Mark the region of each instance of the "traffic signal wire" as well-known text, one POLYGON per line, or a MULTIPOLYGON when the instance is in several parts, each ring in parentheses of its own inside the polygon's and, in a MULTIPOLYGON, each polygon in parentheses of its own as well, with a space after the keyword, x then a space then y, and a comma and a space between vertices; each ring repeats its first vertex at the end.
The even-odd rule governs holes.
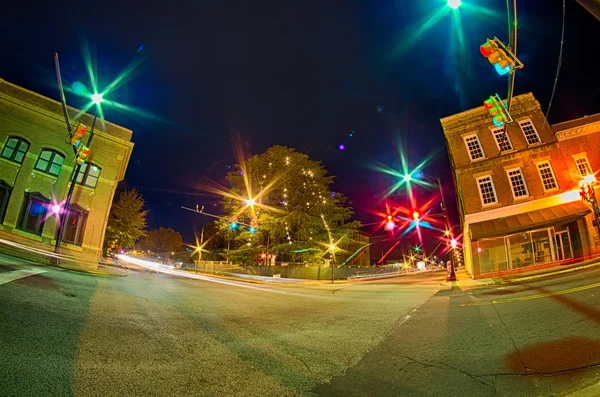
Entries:
POLYGON ((565 6, 566 1, 564 0, 563 1, 562 23, 561 36, 561 40, 557 68, 556 72, 555 79, 551 95, 547 110, 545 116, 547 120, 549 115, 555 92, 557 86, 557 82, 561 68, 563 56, 564 37, 565 29, 565 6))

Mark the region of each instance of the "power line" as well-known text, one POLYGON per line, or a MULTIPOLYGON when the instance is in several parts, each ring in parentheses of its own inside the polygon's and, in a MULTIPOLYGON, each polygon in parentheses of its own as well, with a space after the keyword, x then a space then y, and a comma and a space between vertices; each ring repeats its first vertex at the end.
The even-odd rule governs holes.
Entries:
POLYGON ((554 83, 547 111, 545 116, 547 120, 549 115, 555 92, 557 86, 557 82, 559 75, 562 63, 563 55, 564 37, 565 29, 565 12, 566 0, 563 0, 562 24, 561 35, 561 40, 560 47, 559 56, 556 74, 554 83))

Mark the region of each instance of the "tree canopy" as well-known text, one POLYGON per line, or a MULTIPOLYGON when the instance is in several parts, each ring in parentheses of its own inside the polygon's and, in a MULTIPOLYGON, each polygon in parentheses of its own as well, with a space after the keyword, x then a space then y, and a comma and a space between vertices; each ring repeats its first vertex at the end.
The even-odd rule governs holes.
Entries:
POLYGON ((147 232, 146 236, 141 239, 139 246, 144 249, 152 251, 156 253, 164 253, 177 252, 182 250, 183 243, 181 234, 170 228, 161 227, 158 229, 154 229, 147 232))
POLYGON ((287 147, 275 146, 261 154, 255 155, 238 165, 226 178, 230 185, 232 196, 225 199, 223 207, 230 221, 222 223, 221 227, 234 235, 238 248, 230 253, 232 258, 245 262, 251 261, 268 247, 268 252, 277 254, 280 260, 318 263, 329 257, 332 243, 338 249, 342 243, 351 239, 354 230, 361 225, 357 222, 349 222, 353 212, 351 208, 345 206, 346 198, 343 194, 331 191, 330 187, 334 180, 327 172, 320 162, 312 160, 306 155, 287 147))
POLYGON ((144 202, 143 198, 136 189, 123 191, 113 203, 108 220, 105 238, 105 248, 110 247, 118 250, 133 247, 136 241, 145 235, 147 210, 144 209, 144 202))

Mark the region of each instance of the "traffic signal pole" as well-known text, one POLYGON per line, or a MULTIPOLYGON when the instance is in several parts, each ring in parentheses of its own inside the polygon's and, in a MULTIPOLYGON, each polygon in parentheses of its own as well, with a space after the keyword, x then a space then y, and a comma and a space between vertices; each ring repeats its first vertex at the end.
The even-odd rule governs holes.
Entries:
MULTIPOLYGON (((63 210, 58 212, 57 217, 58 225, 55 246, 54 253, 59 254, 61 240, 64 232, 64 221, 68 213, 71 200, 76 182, 76 178, 80 171, 83 163, 80 164, 76 162, 72 174, 70 178, 70 184, 66 199, 64 203, 63 210)), ((97 109, 98 105, 95 105, 94 117, 91 128, 90 133, 86 146, 89 148, 93 139, 94 135, 94 128, 96 123, 97 117, 97 109)), ((56 257, 56 263, 59 264, 59 259, 60 258, 56 257)), ((74 149, 76 153, 76 149, 74 149)))

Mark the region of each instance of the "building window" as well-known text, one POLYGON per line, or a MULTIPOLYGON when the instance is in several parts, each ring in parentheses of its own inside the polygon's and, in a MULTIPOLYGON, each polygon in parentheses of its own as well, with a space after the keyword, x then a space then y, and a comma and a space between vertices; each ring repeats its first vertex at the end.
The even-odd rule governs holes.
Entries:
POLYGON ((1 153, 1 157, 17 163, 21 164, 30 146, 30 144, 25 140, 21 138, 15 137, 9 137, 5 144, 1 153))
POLYGON ((21 217, 21 221, 19 223, 20 229, 34 234, 41 235, 47 215, 49 203, 49 200, 44 197, 39 193, 33 193, 31 194, 26 194, 21 217))
POLYGON ((526 139, 529 145, 531 145, 542 142, 531 120, 525 120, 523 121, 519 121, 519 123, 520 127, 523 132, 526 139))
POLYGON ((0 180, 0 224, 3 224, 4 219, 8 204, 12 190, 12 187, 8 183, 3 180, 0 180))
POLYGON ((492 130, 492 133, 495 139, 500 152, 510 151, 514 150, 507 131, 505 135, 505 127, 499 127, 492 130))
POLYGON ((473 134, 464 137, 465 142, 471 161, 479 159, 484 157, 483 149, 482 148, 477 135, 473 134))
POLYGON ((101 168, 93 164, 85 163, 81 166, 79 173, 78 172, 76 179, 76 183, 89 187, 94 188, 96 187, 101 172, 101 168))
POLYGON ((574 155, 573 157, 576 163, 579 172, 582 177, 585 177, 586 175, 593 174, 591 167, 586 154, 584 153, 582 154, 574 155))
POLYGON ((65 159, 65 156, 58 152, 54 150, 48 149, 43 149, 39 157, 35 166, 35 169, 54 176, 58 176, 65 159))
POLYGON ((77 245, 82 245, 83 237, 88 215, 87 211, 75 204, 70 206, 67 214, 66 215, 66 222, 64 226, 62 241, 77 245))
POLYGON ((537 164, 538 171, 540 175, 543 187, 545 191, 551 190, 558 189, 558 185, 550 163, 548 160, 537 164))
POLYGON ((495 190, 491 175, 486 176, 477 178, 477 182, 481 199, 484 206, 492 204, 497 203, 497 199, 495 190))
POLYGON ((517 169, 506 170, 511 185, 514 198, 526 197, 528 196, 528 192, 524 177, 521 168, 515 168, 517 169))

